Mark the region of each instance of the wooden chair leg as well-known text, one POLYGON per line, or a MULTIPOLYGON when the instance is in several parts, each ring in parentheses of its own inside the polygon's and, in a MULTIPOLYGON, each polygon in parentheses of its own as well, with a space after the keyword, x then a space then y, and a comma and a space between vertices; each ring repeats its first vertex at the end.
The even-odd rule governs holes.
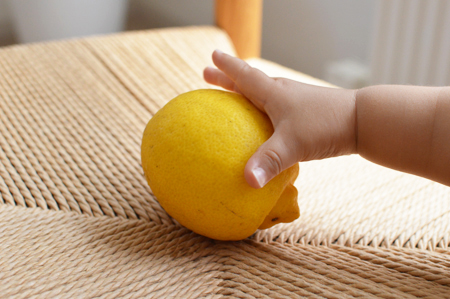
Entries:
POLYGON ((262 24, 262 12, 263 0, 215 0, 215 17, 217 26, 224 29, 230 37, 236 49, 238 56, 243 59, 260 56, 262 24))

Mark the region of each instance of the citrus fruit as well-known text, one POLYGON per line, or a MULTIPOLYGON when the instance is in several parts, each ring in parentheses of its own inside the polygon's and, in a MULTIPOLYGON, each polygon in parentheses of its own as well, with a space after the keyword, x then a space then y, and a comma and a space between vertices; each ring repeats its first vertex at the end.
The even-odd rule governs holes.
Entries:
POLYGON ((171 100, 150 119, 144 131, 141 149, 142 166, 148 183, 154 194, 165 211, 184 226, 199 234, 218 240, 239 240, 250 236, 259 228, 264 229, 281 222, 290 222, 299 217, 296 188, 292 185, 298 174, 298 163, 282 172, 261 189, 255 189, 249 186, 244 177, 244 169, 248 160, 255 152, 273 133, 273 128, 269 118, 244 97, 240 94, 212 89, 204 89, 184 93, 171 100))

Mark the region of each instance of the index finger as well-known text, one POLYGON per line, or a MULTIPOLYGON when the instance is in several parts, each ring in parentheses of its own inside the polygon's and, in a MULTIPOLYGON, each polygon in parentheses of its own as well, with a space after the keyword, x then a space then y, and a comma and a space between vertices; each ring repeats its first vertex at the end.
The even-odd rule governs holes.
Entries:
POLYGON ((238 58, 231 56, 220 51, 215 50, 212 57, 214 64, 234 82, 244 96, 245 96, 256 106, 261 110, 265 111, 264 107, 270 96, 273 88, 274 80, 259 70, 250 66, 244 61, 238 58))

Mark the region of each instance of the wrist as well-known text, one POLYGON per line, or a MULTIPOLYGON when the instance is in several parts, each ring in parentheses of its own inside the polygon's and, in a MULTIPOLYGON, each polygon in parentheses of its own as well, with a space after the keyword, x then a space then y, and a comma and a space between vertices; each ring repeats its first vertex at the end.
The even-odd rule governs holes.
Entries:
POLYGON ((358 90, 343 89, 339 89, 340 96, 338 98, 340 99, 339 108, 340 112, 339 121, 339 128, 340 128, 337 151, 336 156, 344 155, 357 154, 357 126, 356 105, 356 101, 358 90))
POLYGON ((358 95, 361 89, 353 89, 355 90, 351 90, 351 97, 349 100, 350 104, 349 111, 349 117, 351 125, 349 135, 349 142, 350 154, 357 154, 358 152, 358 130, 357 105, 357 101, 358 95))

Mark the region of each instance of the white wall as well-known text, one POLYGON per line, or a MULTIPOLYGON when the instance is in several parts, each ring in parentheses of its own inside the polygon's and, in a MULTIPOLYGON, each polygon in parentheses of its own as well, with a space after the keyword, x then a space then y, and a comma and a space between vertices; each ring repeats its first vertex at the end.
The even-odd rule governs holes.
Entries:
POLYGON ((129 25, 130 29, 160 28, 161 27, 187 26, 192 25, 213 25, 214 21, 214 16, 213 12, 214 8, 214 1, 210 0, 130 0, 129 15, 129 25))
MULTIPOLYGON (((371 44, 376 0, 264 0, 263 21, 262 57, 317 77, 324 78, 327 64, 332 61, 350 58, 360 61, 365 64, 369 63, 369 48, 371 44)), ((134 20, 130 20, 130 26, 137 28, 162 27, 171 26, 205 24, 213 24, 213 1, 197 0, 184 1, 174 0, 132 0, 130 8, 130 15, 142 15, 134 20), (149 16, 146 20, 144 16, 149 16)))
MULTIPOLYGON (((264 0, 262 57, 320 78, 324 78, 326 65, 329 61, 347 58, 355 58, 367 63, 369 52, 368 47, 371 41, 373 17, 376 0, 264 0)), ((139 29, 174 26, 195 25, 211 25, 215 22, 213 18, 214 0, 130 0, 129 21, 128 28, 133 29, 139 29)), ((2 36, 12 36, 5 0, 0 0, 0 46, 2 36)))
POLYGON ((267 0, 264 3, 262 56, 266 58, 317 77, 323 77, 327 63, 336 60, 350 58, 358 60, 364 63, 368 63, 370 53, 369 49, 372 38, 372 28, 374 17, 376 0, 281 0, 277 1, 267 0))
POLYGON ((7 5, 6 0, 0 0, 0 46, 6 45, 14 42, 13 33, 8 6, 7 5))

